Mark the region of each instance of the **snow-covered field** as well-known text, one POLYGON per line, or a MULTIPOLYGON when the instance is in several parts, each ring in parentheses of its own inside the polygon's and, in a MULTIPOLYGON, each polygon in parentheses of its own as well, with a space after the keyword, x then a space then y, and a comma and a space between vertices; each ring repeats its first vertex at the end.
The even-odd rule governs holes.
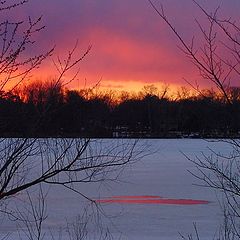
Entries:
MULTIPOLYGON (((155 240, 181 239, 179 233, 185 235, 194 233, 193 223, 196 223, 201 239, 212 239, 217 231, 222 219, 221 212, 216 194, 213 190, 195 185, 200 183, 188 171, 196 171, 194 164, 186 159, 183 153, 193 158, 196 155, 201 156, 202 151, 206 154, 211 154, 208 147, 212 147, 215 151, 226 152, 230 150, 228 145, 224 143, 213 143, 202 140, 188 139, 179 139, 177 140, 142 140, 139 144, 148 144, 151 154, 144 157, 139 161, 126 167, 119 177, 117 181, 91 185, 85 184, 78 186, 78 189, 92 199, 99 199, 100 205, 99 209, 93 206, 90 206, 88 201, 76 194, 68 191, 60 187, 51 187, 47 197, 47 217, 43 229, 46 234, 46 239, 51 239, 50 232, 55 239, 59 239, 60 226, 62 228, 61 233, 62 239, 68 239, 68 234, 64 226, 66 226, 66 221, 70 222, 74 221, 75 217, 83 214, 83 208, 88 208, 87 216, 84 218, 91 219, 87 227, 88 237, 85 239, 98 239, 94 233, 97 228, 97 225, 101 225, 102 233, 108 228, 113 238, 113 239, 134 240, 155 240), (89 218, 94 213, 95 218, 89 218)), ((10 233, 10 239, 19 239, 15 223, 7 219, 3 219, 0 224, 0 236, 10 233)), ((106 141, 116 141, 114 140, 103 140, 106 141)))

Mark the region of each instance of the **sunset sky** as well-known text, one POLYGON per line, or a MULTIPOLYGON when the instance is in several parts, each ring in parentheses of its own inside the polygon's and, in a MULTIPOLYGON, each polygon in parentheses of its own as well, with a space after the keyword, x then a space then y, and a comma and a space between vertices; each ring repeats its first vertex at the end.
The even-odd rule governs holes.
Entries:
MULTIPOLYGON (((196 71, 189 61, 178 48, 176 39, 150 6, 147 0, 32 0, 32 1, 19 11, 19 16, 38 16, 43 15, 43 22, 47 28, 37 37, 38 45, 38 50, 47 49, 56 44, 56 49, 54 57, 58 56, 63 57, 72 49, 77 39, 79 42, 77 54, 83 53, 89 45, 93 45, 90 53, 80 65, 81 70, 78 79, 70 86, 78 88, 83 86, 86 81, 87 86, 92 86, 101 79, 101 86, 107 88, 119 89, 125 90, 134 89, 139 90, 143 85, 150 84, 154 84, 158 86, 162 84, 169 84, 173 88, 187 84, 183 78, 193 81, 198 79, 198 75, 196 71)), ((166 13, 177 28, 183 35, 186 40, 190 40, 191 36, 198 33, 194 18, 203 19, 203 16, 191 0, 155 0, 156 4, 162 3, 166 9, 166 13)), ((214 10, 217 6, 221 6, 220 14, 237 18, 240 10, 240 0, 198 0, 208 10, 214 10)), ((51 60, 42 66, 41 71, 38 71, 38 78, 45 78, 48 76, 55 76, 56 72, 51 60)), ((202 82, 203 87, 208 83, 202 82)))

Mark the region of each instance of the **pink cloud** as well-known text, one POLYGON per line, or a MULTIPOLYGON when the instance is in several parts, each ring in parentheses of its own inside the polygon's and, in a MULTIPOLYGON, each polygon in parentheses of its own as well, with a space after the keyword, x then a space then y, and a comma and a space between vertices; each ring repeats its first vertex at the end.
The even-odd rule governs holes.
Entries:
MULTIPOLYGON (((143 83, 157 83, 162 82, 170 84, 186 85, 186 82, 181 78, 186 77, 189 81, 199 79, 198 72, 184 55, 177 47, 177 41, 166 25, 164 25, 146 1, 133 0, 130 2, 126 0, 120 1, 104 0, 100 2, 96 0, 91 1, 85 0, 81 1, 73 0, 70 2, 66 0, 44 0, 40 1, 32 1, 25 13, 37 16, 43 13, 44 17, 44 23, 47 27, 45 31, 37 38, 38 44, 36 47, 36 51, 48 48, 56 44, 56 55, 64 56, 74 46, 76 39, 79 39, 79 48, 78 53, 81 54, 90 44, 94 45, 92 51, 80 65, 81 71, 79 77, 80 81, 84 82, 86 78, 89 84, 96 82, 101 78, 105 81, 116 82, 116 85, 126 85, 130 82, 143 83)), ((162 0, 169 17, 183 35, 188 42, 191 38, 192 34, 197 34, 196 25, 194 22, 195 17, 203 18, 198 9, 193 4, 186 0, 162 0)), ((237 16, 237 10, 240 6, 240 3, 233 0, 229 0, 227 3, 217 0, 215 0, 205 5, 207 9, 213 9, 221 2, 222 6, 222 14, 231 12, 235 16, 237 16)), ((41 75, 54 74, 53 65, 47 63, 43 69, 41 75)), ((202 81, 202 85, 206 86, 210 84, 206 81, 202 81)), ((155 2, 159 5, 159 0, 155 2)))

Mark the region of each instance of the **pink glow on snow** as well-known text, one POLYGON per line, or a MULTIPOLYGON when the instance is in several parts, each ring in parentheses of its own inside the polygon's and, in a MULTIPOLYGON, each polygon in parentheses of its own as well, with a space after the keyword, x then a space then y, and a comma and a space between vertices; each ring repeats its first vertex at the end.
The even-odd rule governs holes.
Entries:
POLYGON ((210 202, 206 200, 182 199, 179 199, 163 198, 159 196, 148 196, 144 195, 146 196, 113 196, 108 198, 100 199, 96 200, 97 203, 109 203, 128 204, 151 204, 170 205, 194 205, 207 204, 210 202))

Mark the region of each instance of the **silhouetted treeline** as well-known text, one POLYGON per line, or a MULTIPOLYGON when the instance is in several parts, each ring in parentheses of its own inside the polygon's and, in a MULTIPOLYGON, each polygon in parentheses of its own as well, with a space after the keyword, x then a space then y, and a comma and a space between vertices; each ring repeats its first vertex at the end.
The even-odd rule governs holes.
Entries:
POLYGON ((165 94, 160 94, 155 91, 144 91, 134 97, 126 93, 121 95, 117 101, 113 94, 94 93, 90 90, 64 90, 60 84, 46 83, 41 83, 37 82, 12 93, 4 92, 0 92, 0 137, 32 137, 36 136, 45 137, 182 137, 186 136, 195 137, 239 137, 240 133, 240 90, 237 88, 230 88, 229 93, 232 100, 232 104, 224 102, 217 94, 212 91, 207 91, 203 94, 199 94, 195 96, 179 97, 175 99, 166 97, 165 94))

